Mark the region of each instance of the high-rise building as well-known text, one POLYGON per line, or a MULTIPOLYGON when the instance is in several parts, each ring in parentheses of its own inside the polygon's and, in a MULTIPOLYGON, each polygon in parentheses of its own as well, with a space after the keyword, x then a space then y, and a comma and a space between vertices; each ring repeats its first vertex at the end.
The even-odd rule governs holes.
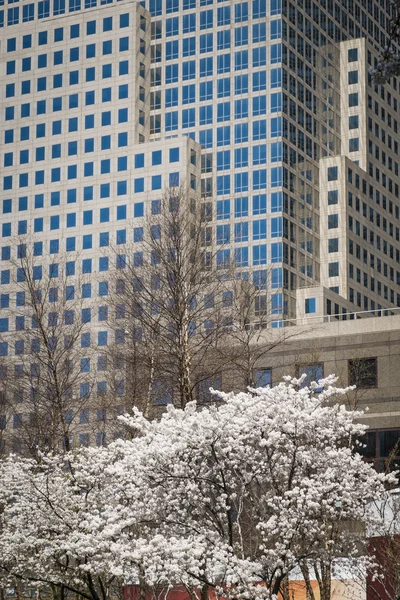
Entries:
MULTIPOLYGON (((350 312, 389 310, 400 306, 400 224, 398 122, 400 92, 394 77, 384 86, 374 85, 368 72, 380 48, 385 45, 390 17, 390 0, 301 1, 275 0, 149 0, 145 1, 43 0, 33 2, 9 0, 0 10, 1 128, 0 330, 13 334, 0 344, 0 355, 13 355, 25 351, 18 330, 24 326, 8 317, 9 307, 24 301, 15 286, 25 275, 15 262, 30 249, 34 262, 33 274, 39 281, 50 264, 55 283, 60 269, 71 277, 71 289, 90 307, 108 293, 106 247, 139 241, 143 219, 170 181, 184 181, 197 188, 212 217, 213 235, 228 242, 224 260, 232 259, 245 276, 268 295, 276 328, 297 317, 333 314, 345 319, 350 312), (81 272, 92 280, 75 291, 74 276, 81 272)), ((95 344, 108 343, 107 328, 93 315, 95 344)))
POLYGON ((29 232, 43 244, 43 253, 81 248, 94 255, 99 242, 98 233, 123 229, 125 219, 135 218, 136 191, 134 158, 142 142, 158 144, 160 139, 187 136, 201 145, 201 186, 204 200, 212 203, 216 232, 222 228, 230 240, 231 258, 262 282, 268 269, 274 292, 272 299, 277 321, 312 311, 322 314, 328 310, 375 309, 399 306, 399 227, 397 114, 398 92, 395 78, 384 87, 373 86, 367 72, 379 47, 385 44, 390 14, 389 2, 300 2, 253 0, 243 2, 203 0, 157 0, 98 4, 98 0, 44 0, 21 5, 13 3, 0 11, 2 70, 2 266, 1 281, 6 294, 13 277, 7 265, 10 241, 29 232))
POLYGON ((283 290, 272 297, 277 319, 313 314, 344 314, 352 310, 372 310, 400 306, 398 156, 397 130, 398 92, 395 79, 384 87, 373 85, 368 72, 379 47, 385 45, 390 13, 388 2, 288 2, 257 0, 247 2, 175 1, 154 0, 147 5, 152 15, 151 115, 150 136, 186 132, 202 146, 202 193, 212 197, 216 227, 228 225, 235 261, 259 273, 269 269, 273 288, 283 290))

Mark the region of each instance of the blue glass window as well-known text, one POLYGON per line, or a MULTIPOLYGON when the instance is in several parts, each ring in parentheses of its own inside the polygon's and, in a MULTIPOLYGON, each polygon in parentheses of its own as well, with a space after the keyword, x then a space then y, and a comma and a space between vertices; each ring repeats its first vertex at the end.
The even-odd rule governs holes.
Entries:
POLYGON ((6 85, 6 98, 13 97, 15 96, 15 83, 11 83, 6 85))
POLYGON ((72 252, 76 250, 76 238, 74 237, 70 237, 66 238, 66 251, 68 252, 72 252))
POLYGON ((117 216, 117 220, 125 220, 127 217, 127 206, 125 205, 119 205, 121 206, 117 206, 117 212, 116 210, 117 216))
POLYGON ((258 91, 265 90, 266 88, 266 71, 262 71, 253 73, 253 91, 258 91))
POLYGON ((77 117, 73 117, 73 118, 68 119, 68 132, 74 132, 78 130, 78 119, 77 117))
POLYGON ((221 200, 217 201, 217 218, 218 220, 222 219, 226 219, 230 217, 230 200, 221 200))
MULTIPOLYGON (((79 24, 75 24, 70 26, 70 39, 78 38, 80 35, 80 26, 79 24)), ((80 7, 80 3, 79 1, 79 5, 80 7)), ((76 3, 76 0, 75 1, 76 3)))
POLYGON ((179 41, 177 40, 173 40, 175 41, 166 42, 166 60, 171 60, 180 58, 179 57, 179 41))
MULTIPOLYGON (((266 17, 266 4, 265 0, 253 0, 252 3, 252 10, 253 18, 259 18, 266 17)), ((276 11, 277 4, 277 0, 273 0, 271 7, 271 14, 276 11)))
POLYGON ((166 131, 170 131, 178 129, 178 111, 172 111, 174 112, 165 113, 165 129, 166 131))
POLYGON ((55 240, 50 240, 50 243, 49 248, 50 254, 57 254, 59 251, 59 240, 57 239, 53 239, 55 240))
POLYGON ((100 257, 99 260, 99 272, 108 271, 109 267, 109 261, 108 257, 100 257))
POLYGON ((207 82, 201 82, 200 85, 200 101, 208 100, 212 100, 213 96, 213 83, 214 82, 211 81, 207 82))
POLYGON ((71 94, 69 97, 69 107, 70 109, 77 108, 79 104, 79 98, 78 94, 71 94))
POLYGON ((257 48, 254 48, 252 54, 252 66, 255 67, 265 66, 266 64, 266 48, 265 46, 257 48))
POLYGON ((94 21, 88 21, 86 24, 86 35, 92 35, 96 34, 96 21, 92 20, 94 21))
POLYGON ((183 24, 182 29, 183 27, 183 33, 195 32, 196 30, 196 13, 192 13, 183 16, 183 24))
POLYGON ((143 236, 144 232, 143 227, 135 227, 134 230, 133 234, 133 238, 135 243, 144 241, 143 240, 143 236))
POLYGON ((106 198, 110 197, 110 184, 108 183, 104 184, 101 184, 100 187, 100 198, 106 198))
POLYGON ((10 260, 11 254, 11 247, 9 246, 3 246, 1 250, 1 260, 10 260))
POLYGON ((192 60, 191 61, 187 61, 183 63, 182 68, 182 79, 185 80, 193 79, 195 78, 196 66, 196 61, 192 60))
POLYGON ((135 218, 144 216, 144 203, 142 202, 138 203, 135 203, 134 206, 134 216, 135 218))
POLYGON ((253 240, 265 239, 268 236, 266 235, 267 229, 267 223, 266 219, 259 219, 261 220, 257 220, 253 221, 252 227, 253 233, 253 240))
POLYGON ((64 37, 64 31, 62 27, 60 28, 56 28, 54 31, 54 42, 56 42, 63 41, 64 37))
POLYGON ((18 201, 18 209, 19 211, 23 211, 27 210, 28 206, 28 198, 26 197, 20 197, 18 201))
POLYGON ((266 264, 267 262, 267 248, 265 244, 257 246, 253 246, 253 265, 259 265, 266 264))
POLYGON ((258 194, 260 195, 255 195, 253 198, 253 210, 252 208, 253 215, 266 214, 267 210, 266 203, 267 202, 266 198, 266 194, 258 194))
POLYGON ((108 283, 107 281, 103 281, 98 283, 98 293, 100 297, 108 296, 108 283))
POLYGON ((32 47, 32 35, 30 34, 26 34, 28 35, 24 35, 22 39, 22 48, 24 49, 32 47))
POLYGON ((235 198, 235 218, 243 217, 244 216, 248 216, 248 197, 238 197, 240 198, 235 198))
POLYGON ((129 38, 127 37, 123 37, 119 39, 119 51, 121 52, 130 50, 129 49, 129 38))
POLYGON ((199 133, 199 139, 200 145, 204 148, 212 148, 213 144, 213 131, 212 129, 209 129, 205 130, 201 130, 199 133))
POLYGON ((75 85, 79 83, 79 71, 71 71, 69 74, 69 85, 75 85))
POLYGON ((200 30, 210 28, 214 27, 213 26, 213 10, 208 10, 204 11, 200 11, 200 30))
POLYGON ((90 298, 91 296, 91 284, 89 283, 84 283, 86 284, 82 284, 81 288, 82 298, 90 298))
POLYGON ((241 223, 236 223, 234 227, 234 238, 236 243, 245 242, 249 241, 248 240, 249 235, 248 231, 249 229, 248 225, 248 222, 239 222, 241 223))
POLYGON ((23 95, 30 94, 31 90, 31 81, 29 80, 25 80, 27 81, 22 81, 21 86, 21 94, 23 95))
POLYGON ((182 49, 182 53, 183 57, 192 56, 196 54, 196 39, 195 37, 191 37, 189 38, 184 38, 182 42, 183 44, 182 49))
POLYGON ((93 211, 91 210, 86 210, 84 211, 83 212, 83 225, 91 225, 93 222, 93 211))
POLYGON ((222 146, 231 144, 230 143, 230 126, 225 126, 221 127, 217 127, 217 146, 222 146))
MULTIPOLYGON (((253 190, 264 189, 267 187, 267 173, 266 169, 263 169, 259 170, 254 170, 253 173, 253 190)), ((274 184, 272 181, 272 175, 271 177, 271 185, 274 186, 274 184)), ((272 169, 271 172, 272 174, 272 169)))
POLYGON ((182 127, 185 128, 194 127, 195 125, 195 110, 194 108, 190 108, 188 109, 183 109, 182 114, 182 127))

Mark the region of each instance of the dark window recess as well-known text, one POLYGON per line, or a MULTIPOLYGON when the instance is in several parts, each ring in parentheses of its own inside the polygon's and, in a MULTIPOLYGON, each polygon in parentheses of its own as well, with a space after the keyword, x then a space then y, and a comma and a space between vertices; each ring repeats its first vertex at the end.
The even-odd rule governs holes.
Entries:
MULTIPOLYGON (((301 388, 305 387, 309 387, 312 382, 317 382, 324 378, 324 371, 322 363, 314 363, 316 364, 302 365, 298 365, 297 370, 298 377, 303 376, 301 375, 306 374, 306 377, 302 383, 301 388)), ((322 388, 318 387, 313 391, 321 392, 322 388)))
POLYGON ((216 390, 221 390, 222 386, 222 379, 221 374, 214 374, 216 375, 206 377, 197 384, 197 396, 198 402, 202 404, 205 403, 214 402, 219 400, 218 396, 214 396, 210 391, 210 387, 216 390))
POLYGON ((169 382, 163 379, 155 379, 152 385, 152 396, 153 404, 158 405, 165 405, 173 403, 173 389, 169 382))
POLYGON ((359 359, 353 359, 349 360, 349 385, 355 385, 359 388, 373 388, 377 387, 377 358, 361 358, 359 359))
POLYGON ((380 472, 385 472, 392 471, 400 468, 400 429, 386 430, 367 431, 365 435, 359 440, 363 446, 356 446, 357 452, 363 456, 366 461, 373 462, 376 469, 380 472))
MULTIPOLYGON (((272 374, 272 370, 270 369, 263 368, 261 369, 255 370, 253 374, 254 382, 254 386, 257 387, 266 387, 271 385, 272 374)), ((251 386, 251 381, 250 384, 251 386)))

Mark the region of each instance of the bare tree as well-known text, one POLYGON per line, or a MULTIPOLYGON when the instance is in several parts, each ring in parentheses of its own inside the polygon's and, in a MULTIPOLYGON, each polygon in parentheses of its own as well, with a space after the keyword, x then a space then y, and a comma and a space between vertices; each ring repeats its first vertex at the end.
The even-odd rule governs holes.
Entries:
POLYGON ((9 320, 15 320, 11 325, 13 333, 4 333, 3 337, 14 344, 14 355, 6 360, 7 380, 6 401, 9 424, 6 435, 15 450, 35 455, 38 449, 58 449, 62 444, 67 451, 71 448, 71 433, 79 419, 80 411, 89 404, 94 382, 90 369, 93 351, 90 341, 89 325, 86 321, 80 287, 83 281, 72 272, 72 263, 68 263, 64 256, 56 262, 37 265, 30 245, 19 246, 19 257, 14 266, 17 284, 9 314, 9 320))
MULTIPOLYGON (((255 372, 267 353, 290 336, 286 329, 269 333, 277 317, 274 299, 272 268, 259 272, 260 278, 248 280, 248 274, 231 254, 229 226, 216 237, 210 224, 209 202, 200 203, 200 199, 193 190, 182 187, 168 189, 147 218, 141 231, 136 233, 136 242, 122 250, 120 246, 113 249, 118 268, 114 273, 113 289, 109 297, 109 325, 115 332, 115 343, 108 350, 112 363, 124 368, 128 394, 148 417, 156 405, 173 401, 175 405, 182 407, 195 398, 201 401, 210 400, 209 387, 221 387, 221 377, 231 386, 242 388, 259 384, 255 372)), ((109 375, 113 376, 119 371, 114 367, 109 375)))
POLYGON ((225 304, 229 306, 229 325, 226 338, 223 344, 218 344, 216 351, 220 361, 225 365, 224 369, 231 381, 236 380, 240 388, 255 387, 263 383, 259 378, 257 374, 267 354, 275 348, 292 337, 299 334, 299 329, 295 330, 291 328, 273 328, 276 321, 276 316, 274 306, 274 291, 272 283, 271 269, 266 269, 264 278, 257 283, 250 283, 247 278, 237 277, 232 277, 230 283, 231 290, 225 295, 225 304))
MULTIPOLYGON (((388 600, 399 598, 400 594, 400 501, 398 489, 392 489, 386 500, 378 502, 374 501, 372 505, 378 519, 379 526, 374 530, 369 532, 369 550, 374 559, 375 567, 367 576, 367 596, 373 600, 388 600)), ((399 450, 395 447, 385 466, 388 473, 394 469, 394 458, 399 450)))
POLYGON ((229 249, 224 243, 218 244, 208 234, 198 199, 193 190, 182 187, 167 190, 155 211, 146 221, 139 243, 124 250, 125 257, 123 267, 115 273, 114 289, 110 297, 112 318, 111 326, 115 328, 116 340, 119 336, 127 341, 128 354, 123 357, 127 360, 126 368, 136 400, 138 394, 142 396, 146 413, 153 402, 162 402, 174 397, 174 404, 183 407, 195 397, 196 390, 205 375, 204 371, 210 354, 218 358, 214 350, 227 335, 229 322, 229 311, 224 294, 230 287, 232 275, 229 249))

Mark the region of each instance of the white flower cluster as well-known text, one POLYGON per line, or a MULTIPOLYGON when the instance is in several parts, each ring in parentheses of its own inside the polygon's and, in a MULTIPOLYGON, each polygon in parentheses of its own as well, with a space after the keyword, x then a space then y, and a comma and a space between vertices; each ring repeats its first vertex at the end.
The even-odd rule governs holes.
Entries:
POLYGON ((360 528, 345 526, 351 522, 368 523, 367 499, 382 497, 389 477, 377 473, 352 449, 351 440, 363 434, 365 427, 355 422, 361 414, 346 410, 339 397, 344 391, 335 389, 333 378, 318 383, 324 388, 320 394, 310 388, 299 389, 298 381, 289 379, 273 388, 261 388, 244 393, 217 393, 220 401, 216 405, 201 409, 191 402, 184 411, 170 407, 159 421, 150 422, 137 411, 123 418, 135 434, 131 440, 117 440, 106 448, 86 448, 62 455, 43 456, 40 463, 14 456, 0 463, 0 573, 4 576, 61 586, 91 600, 107 600, 114 585, 137 583, 151 589, 181 585, 192 590, 209 590, 236 598, 268 598, 276 594, 284 577, 306 560, 333 562, 345 555, 362 561, 360 528))

